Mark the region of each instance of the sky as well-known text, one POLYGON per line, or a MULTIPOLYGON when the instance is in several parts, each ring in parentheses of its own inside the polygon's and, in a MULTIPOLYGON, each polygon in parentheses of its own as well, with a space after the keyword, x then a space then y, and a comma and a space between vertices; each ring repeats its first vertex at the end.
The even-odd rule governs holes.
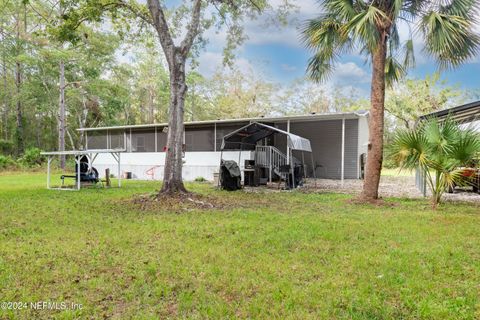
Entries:
MULTIPOLYGON (((317 0, 296 0, 298 9, 290 18, 291 22, 287 27, 281 28, 271 25, 267 27, 262 19, 254 21, 250 20, 245 22, 245 29, 248 39, 236 51, 237 60, 236 65, 241 70, 252 70, 265 80, 286 85, 298 79, 305 77, 308 60, 312 53, 304 47, 300 40, 299 27, 307 20, 317 17, 321 11, 317 0)), ((338 62, 333 75, 325 84, 327 87, 354 88, 361 94, 368 95, 370 87, 371 66, 365 63, 365 58, 358 53, 358 51, 348 55, 343 55, 338 62)), ((210 41, 199 57, 199 71, 207 77, 222 67, 222 51, 225 45, 226 31, 207 30, 206 37, 210 41)), ((468 90, 480 88, 480 54, 456 70, 442 71, 442 78, 452 85, 468 90)), ((416 66, 410 70, 408 77, 413 78, 422 78, 438 70, 434 60, 422 53, 423 45, 421 37, 414 37, 416 61, 416 66)), ((400 26, 400 34, 403 38, 408 32, 407 26, 400 26)), ((277 3, 283 0, 272 0, 277 3)), ((480 26, 476 26, 479 33, 480 26)))

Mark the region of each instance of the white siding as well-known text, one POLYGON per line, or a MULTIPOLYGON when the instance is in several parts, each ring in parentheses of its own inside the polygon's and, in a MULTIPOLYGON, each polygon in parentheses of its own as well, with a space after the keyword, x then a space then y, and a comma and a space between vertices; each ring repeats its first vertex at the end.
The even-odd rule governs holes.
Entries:
MULTIPOLYGON (((163 175, 165 158, 165 153, 161 152, 153 153, 121 153, 121 172, 132 172, 132 178, 142 180, 159 180, 163 179, 163 175)), ((184 160, 183 173, 184 180, 191 181, 198 177, 202 177, 208 180, 213 180, 213 174, 219 170, 221 152, 186 152, 184 160)), ((110 172, 116 175, 117 170, 117 166, 115 161, 110 154, 99 154, 93 165, 99 172, 100 176, 103 177, 106 168, 110 168, 110 172)), ((234 160, 238 162, 239 158, 239 152, 223 152, 223 160, 234 160)), ((248 151, 243 151, 241 157, 240 169, 243 169, 244 160, 249 159, 253 159, 252 153, 248 151)))

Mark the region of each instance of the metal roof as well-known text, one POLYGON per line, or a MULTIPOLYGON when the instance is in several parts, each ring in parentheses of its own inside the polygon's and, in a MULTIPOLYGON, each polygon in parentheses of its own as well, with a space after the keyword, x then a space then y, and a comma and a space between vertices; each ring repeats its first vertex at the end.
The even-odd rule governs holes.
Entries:
MULTIPOLYGON (((231 123, 254 122, 285 122, 289 120, 293 122, 298 121, 330 120, 349 119, 359 119, 357 118, 368 116, 369 112, 367 111, 360 111, 356 112, 334 113, 309 114, 303 115, 271 117, 242 118, 238 119, 225 119, 185 122, 185 126, 207 125, 212 124, 227 124, 231 123)), ((136 129, 160 127, 168 126, 168 123, 155 123, 153 124, 127 125, 104 127, 82 128, 76 130, 81 131, 99 131, 108 130, 131 129, 136 129)))
POLYGON ((463 123, 477 121, 475 120, 480 120, 480 101, 474 102, 459 106, 427 114, 420 117, 419 118, 420 121, 430 118, 434 118, 443 119, 449 117, 455 120, 463 123))

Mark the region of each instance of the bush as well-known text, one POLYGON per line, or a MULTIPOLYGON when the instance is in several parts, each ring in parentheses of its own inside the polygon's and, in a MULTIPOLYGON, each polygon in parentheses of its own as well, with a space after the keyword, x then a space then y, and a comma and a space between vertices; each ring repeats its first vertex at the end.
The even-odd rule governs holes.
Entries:
POLYGON ((13 158, 9 157, 11 156, 6 156, 0 155, 0 170, 8 169, 11 168, 16 167, 17 164, 16 163, 13 158))
POLYGON ((14 147, 14 145, 12 141, 0 139, 0 154, 7 155, 12 155, 14 147))
POLYGON ((400 165, 399 165, 398 161, 397 161, 392 157, 388 155, 389 156, 386 156, 383 162, 383 168, 390 169, 395 169, 399 168, 400 165))
POLYGON ((19 161, 23 166, 31 168, 34 167, 42 165, 45 161, 45 157, 41 154, 41 150, 38 148, 30 148, 25 151, 25 152, 23 156, 19 159, 19 161))
POLYGON ((401 164, 399 162, 395 155, 395 150, 392 143, 386 143, 384 147, 384 151, 383 168, 390 169, 394 169, 399 168, 401 164))
POLYGON ((203 177, 198 177, 193 181, 198 182, 206 182, 207 180, 203 177))
POLYGON ((465 179, 465 166, 469 166, 476 158, 477 154, 480 153, 480 135, 472 128, 465 129, 459 124, 451 119, 447 119, 443 122, 433 118, 427 120, 411 130, 404 130, 397 133, 392 149, 395 152, 391 153, 400 164, 402 168, 411 169, 415 169, 420 168, 425 174, 425 180, 432 194, 432 204, 435 209, 440 202, 443 194, 446 190, 454 188, 455 185, 464 186, 472 183, 465 179))

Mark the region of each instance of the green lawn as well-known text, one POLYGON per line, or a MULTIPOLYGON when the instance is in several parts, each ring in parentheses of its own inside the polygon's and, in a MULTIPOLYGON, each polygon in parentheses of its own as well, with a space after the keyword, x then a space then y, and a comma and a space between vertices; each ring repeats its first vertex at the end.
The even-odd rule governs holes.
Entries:
POLYGON ((49 191, 45 189, 45 174, 2 174, 0 178, 0 301, 34 302, 39 301, 78 303, 84 307, 80 310, 0 310, 0 318, 29 319, 55 318, 62 319, 86 318, 157 319, 169 318, 336 319, 480 319, 480 207, 469 204, 447 204, 432 213, 428 201, 387 199, 393 206, 353 205, 347 195, 288 192, 262 194, 215 192, 209 184, 190 184, 188 189, 222 198, 242 206, 212 211, 193 211, 181 213, 141 211, 126 202, 132 195, 153 191, 159 183, 129 182, 121 189, 85 189, 80 192, 49 191))

